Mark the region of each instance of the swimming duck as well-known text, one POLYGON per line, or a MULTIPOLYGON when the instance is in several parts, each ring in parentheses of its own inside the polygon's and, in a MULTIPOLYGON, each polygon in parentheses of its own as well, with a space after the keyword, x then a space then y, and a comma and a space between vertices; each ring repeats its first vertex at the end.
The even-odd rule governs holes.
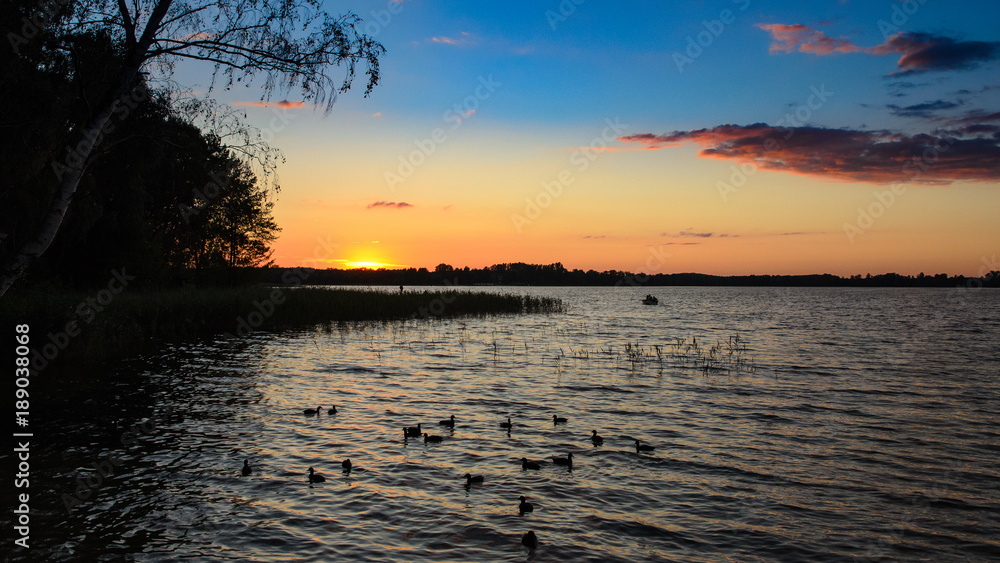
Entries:
POLYGON ((321 413, 321 406, 314 409, 305 409, 303 410, 303 414, 309 416, 317 415, 321 413))
POLYGON ((502 422, 498 425, 502 428, 511 429, 512 427, 511 417, 508 417, 506 422, 502 422))
POLYGON ((475 483, 483 483, 485 478, 481 475, 474 476, 469 473, 465 474, 466 481, 466 485, 468 486, 475 483))
POLYGON ((248 476, 252 474, 252 469, 249 463, 249 459, 246 459, 243 466, 241 471, 243 476, 248 476))
POLYGON ((425 443, 437 443, 442 442, 443 438, 440 436, 434 436, 424 433, 423 435, 425 443))
POLYGON ((325 482, 326 478, 321 474, 315 472, 311 466, 308 470, 309 472, 308 479, 310 483, 325 482))
POLYGON ((449 419, 442 420, 437 424, 444 426, 453 428, 455 425, 455 416, 451 415, 449 419))
POLYGON ((420 422, 414 427, 404 427, 403 429, 404 433, 404 437, 418 437, 422 435, 421 426, 420 422))
POLYGON ((573 459, 573 455, 570 451, 566 457, 553 457, 553 463, 556 465, 563 465, 572 468, 573 459))
POLYGON ((535 462, 529 462, 526 458, 522 458, 521 462, 522 470, 526 470, 530 469, 535 470, 540 470, 541 468, 540 464, 535 462))
POLYGON ((555 415, 553 415, 553 422, 554 424, 565 423, 567 422, 567 418, 561 417, 559 417, 555 415))
POLYGON ((349 471, 352 469, 352 465, 353 465, 350 459, 347 459, 342 462, 342 468, 345 470, 349 471))
POLYGON ((655 449, 655 447, 647 445, 643 445, 637 440, 635 441, 636 449, 637 453, 646 452, 653 452, 655 449))
POLYGON ((603 445, 604 441, 602 437, 598 436, 596 430, 592 430, 592 435, 591 439, 594 446, 599 446, 603 445))
POLYGON ((525 496, 520 496, 519 498, 520 502, 519 507, 519 512, 522 514, 526 512, 533 512, 533 505, 527 502, 525 496))
POLYGON ((526 548, 534 550, 537 546, 537 537, 533 531, 529 531, 522 536, 521 542, 526 548))
POLYGON ((337 410, 336 406, 330 406, 332 407, 328 410, 328 414, 337 414, 338 411, 337 410))

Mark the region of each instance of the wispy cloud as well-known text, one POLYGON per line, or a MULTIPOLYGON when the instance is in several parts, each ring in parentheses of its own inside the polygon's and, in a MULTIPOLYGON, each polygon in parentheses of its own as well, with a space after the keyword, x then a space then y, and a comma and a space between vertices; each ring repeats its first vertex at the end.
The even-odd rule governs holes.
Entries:
POLYGON ((659 234, 664 237, 678 238, 679 237, 687 237, 708 238, 712 237, 714 233, 710 232, 694 232, 690 227, 674 234, 665 232, 659 234))
POLYGON ((436 43, 458 46, 472 44, 476 43, 472 39, 470 33, 466 32, 461 32, 461 36, 459 37, 437 36, 430 38, 430 41, 436 43))
POLYGON ((956 181, 993 182, 1000 180, 1000 137, 988 135, 967 137, 968 132, 961 130, 937 131, 933 134, 906 135, 889 131, 870 131, 816 127, 779 127, 758 123, 744 126, 727 124, 711 128, 673 132, 660 135, 645 133, 620 137, 619 141, 641 145, 650 150, 656 150, 690 144, 701 146, 700 157, 721 159, 753 164, 760 169, 799 174, 847 182, 949 184, 956 181))
POLYGON ((820 31, 801 24, 757 24, 757 27, 771 33, 773 41, 769 48, 770 53, 781 52, 791 53, 796 51, 818 55, 844 54, 863 51, 862 48, 852 44, 845 39, 838 39, 830 37, 820 31))
POLYGON ((239 106, 244 106, 267 107, 272 106, 287 109, 303 108, 304 104, 304 101, 297 101, 281 100, 283 101, 272 102, 258 101, 252 102, 238 101, 233 104, 239 106))
POLYGON ((378 201, 367 205, 367 209, 382 207, 389 208, 400 208, 413 207, 413 205, 409 203, 405 202, 398 202, 378 201))
POLYGON ((954 109, 961 106, 964 102, 958 101, 953 102, 938 99, 939 100, 906 106, 899 106, 894 104, 890 104, 886 106, 894 116, 904 117, 934 118, 938 112, 954 109))

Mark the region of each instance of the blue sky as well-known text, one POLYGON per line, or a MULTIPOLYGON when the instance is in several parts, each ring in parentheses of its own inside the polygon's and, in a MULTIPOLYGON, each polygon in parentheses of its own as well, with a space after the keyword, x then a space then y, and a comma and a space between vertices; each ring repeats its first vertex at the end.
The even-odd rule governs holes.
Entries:
MULTIPOLYGON (((329 237, 343 242, 331 265, 361 262, 434 267, 439 261, 476 267, 504 261, 561 262, 580 268, 741 273, 972 272, 997 252, 994 214, 1000 207, 1000 159, 995 130, 1000 101, 1000 3, 886 0, 637 2, 447 2, 382 0, 325 3, 330 13, 354 12, 365 20, 362 26, 386 47, 381 84, 365 99, 362 85, 341 96, 329 116, 307 106, 287 111, 292 122, 273 133, 274 142, 287 156, 276 217, 285 228, 276 253, 280 264, 293 265, 308 259, 310 239, 329 237), (922 153, 923 144, 955 139, 924 176, 901 174, 905 159, 922 153), (401 183, 388 180, 437 130, 442 138, 401 183), (733 166, 755 167, 756 173, 740 193, 725 193, 718 187, 732 178, 733 166), (879 213, 879 191, 900 183, 913 187, 886 209, 879 213), (543 191, 561 172, 574 181, 549 202, 543 191), (788 131, 791 145, 769 154, 763 140, 788 131), (580 165, 580 150, 590 145, 607 146, 580 165), (647 265, 647 257, 669 246, 671 258, 647 265), (682 245, 674 239, 683 232, 715 233, 713 237, 692 237, 682 245), (538 217, 524 221, 534 202, 545 203, 538 217), (608 137, 607 123, 620 123, 622 130, 608 137), (879 214, 869 226, 867 211, 879 214), (967 247, 963 256, 947 249, 967 247)), ((258 101, 262 92, 257 86, 216 93, 225 103, 258 101)), ((248 121, 266 129, 275 108, 246 106, 248 121)), ((176 76, 181 83, 205 86, 204 75, 186 66, 176 76)), ((292 92, 273 96, 270 101, 302 99, 292 92)))

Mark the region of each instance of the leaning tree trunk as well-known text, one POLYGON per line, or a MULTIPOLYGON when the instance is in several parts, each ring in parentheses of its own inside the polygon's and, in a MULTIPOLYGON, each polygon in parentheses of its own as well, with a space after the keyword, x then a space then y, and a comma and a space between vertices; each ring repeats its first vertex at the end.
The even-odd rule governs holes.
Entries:
MULTIPOLYGON (((46 215, 39 233, 35 239, 23 245, 6 268, 6 272, 0 283, 0 297, 4 294, 32 263, 40 257, 51 245, 61 225, 81 179, 87 162, 104 128, 133 83, 143 63, 158 28, 170 5, 173 0, 160 0, 152 12, 140 40, 134 41, 134 30, 128 34, 132 49, 122 65, 114 91, 76 136, 80 142, 68 146, 77 149, 72 165, 68 160, 61 169, 62 174, 55 198, 46 215)), ((122 2, 124 21, 131 25, 131 20, 122 2)))

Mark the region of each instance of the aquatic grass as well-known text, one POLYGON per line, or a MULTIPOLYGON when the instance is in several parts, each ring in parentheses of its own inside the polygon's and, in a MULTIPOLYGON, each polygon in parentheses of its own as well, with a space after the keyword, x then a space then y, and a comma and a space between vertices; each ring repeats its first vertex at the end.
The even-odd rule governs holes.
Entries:
POLYGON ((255 330, 305 329, 355 322, 562 312, 562 303, 559 299, 503 293, 488 293, 454 290, 425 290, 400 293, 372 290, 307 287, 279 287, 257 286, 236 288, 182 288, 166 290, 127 290, 102 303, 95 301, 95 293, 19 291, 9 292, 0 302, 0 317, 19 324, 31 325, 32 347, 39 350, 54 342, 59 351, 47 359, 53 363, 77 362, 127 356, 144 350, 157 341, 189 341, 217 334, 244 336, 255 330))
POLYGON ((681 369, 686 368, 697 369, 705 375, 733 375, 752 374, 756 372, 756 365, 749 354, 747 341, 738 334, 729 337, 726 342, 718 341, 712 346, 706 349, 693 337, 690 342, 678 337, 664 345, 657 344, 649 346, 642 345, 637 341, 628 341, 619 349, 613 345, 595 350, 569 348, 570 356, 561 348, 554 358, 558 372, 561 368, 561 362, 567 358, 582 362, 586 362, 591 360, 606 361, 619 368, 632 373, 640 372, 654 365, 660 375, 665 368, 681 369))

